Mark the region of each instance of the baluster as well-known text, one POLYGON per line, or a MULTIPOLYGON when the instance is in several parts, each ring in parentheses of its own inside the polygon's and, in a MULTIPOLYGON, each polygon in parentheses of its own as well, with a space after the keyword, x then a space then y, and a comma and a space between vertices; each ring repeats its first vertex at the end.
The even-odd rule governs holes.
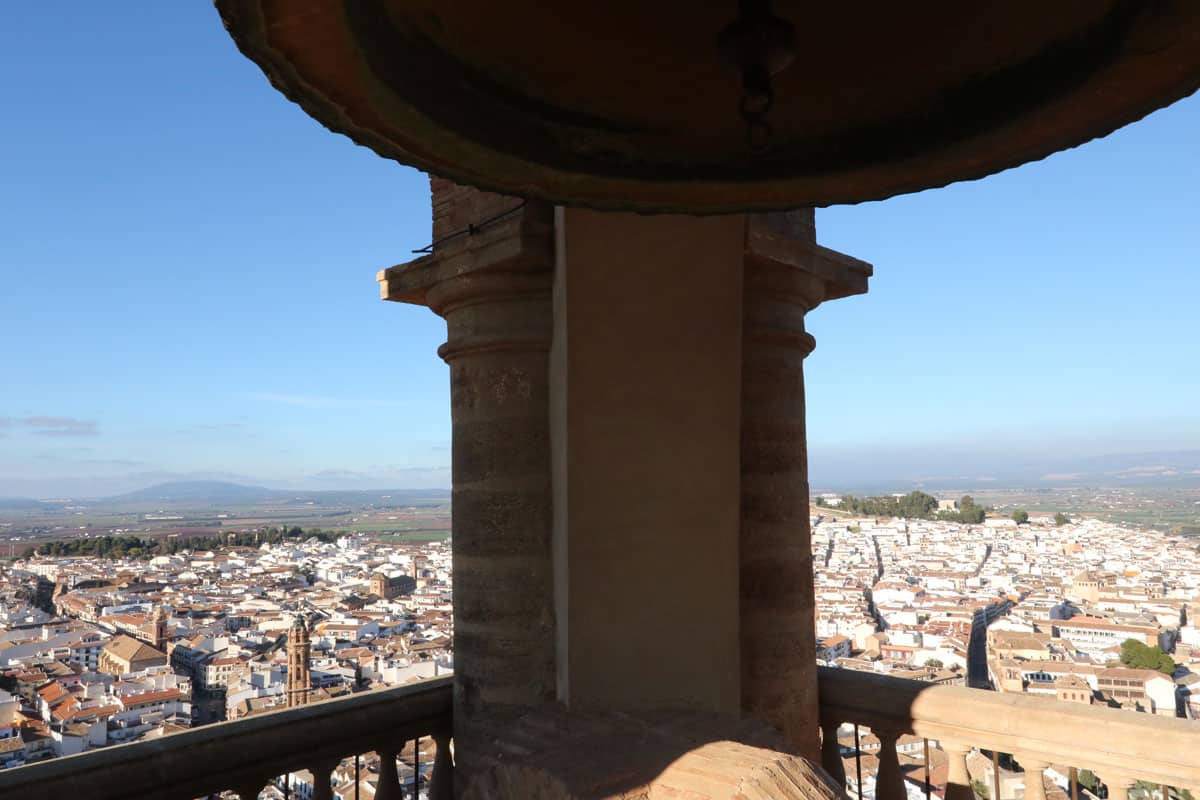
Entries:
POLYGON ((451 751, 451 736, 449 732, 433 734, 436 747, 435 759, 431 777, 429 796, 430 800, 453 800, 454 794, 454 767, 451 751))
POLYGON ((1079 800, 1078 768, 1072 766, 1069 769, 1069 788, 1070 800, 1079 800))
POLYGON ((1135 782, 1127 776, 1119 773, 1106 773, 1102 776, 1099 776, 1108 789, 1108 800, 1129 800, 1129 786, 1135 782))
POLYGON ((1050 766, 1047 762, 1031 757, 1023 757, 1019 759, 1025 774, 1025 790, 1024 794, 1025 800, 1046 800, 1044 781, 1044 772, 1050 766))
POLYGON ((924 790, 925 800, 931 800, 932 788, 929 738, 923 738, 923 754, 924 776, 924 790))
POLYGON ((886 732, 876 729, 875 733, 880 742, 880 749, 878 754, 879 766, 876 777, 876 789, 875 794, 876 800, 906 800, 907 795, 899 765, 896 747, 898 737, 896 733, 886 732))
POLYGON ((314 777, 314 784, 312 800, 333 800, 333 794, 331 774, 341 761, 341 759, 321 761, 309 767, 314 777))
POLYGON ((974 800, 974 794, 970 784, 970 779, 966 760, 971 747, 947 742, 943 740, 941 744, 948 757, 948 776, 945 796, 946 800, 974 800))
POLYGON ((377 751, 380 758, 380 765, 378 786, 374 800, 403 800, 403 793, 399 783, 397 764, 398 750, 393 748, 377 751))
POLYGON ((999 760, 999 751, 993 750, 991 755, 992 763, 992 781, 991 800, 999 800, 1000 796, 1000 782, 1001 770, 999 760))
POLYGON ((859 800, 863 800, 863 795, 862 756, 859 725, 855 722, 854 727, 855 759, 856 765, 857 794, 859 800))
POLYGON ((840 725, 836 722, 822 722, 822 765, 827 773, 840 785, 845 789, 846 779, 838 736, 838 732, 840 725))

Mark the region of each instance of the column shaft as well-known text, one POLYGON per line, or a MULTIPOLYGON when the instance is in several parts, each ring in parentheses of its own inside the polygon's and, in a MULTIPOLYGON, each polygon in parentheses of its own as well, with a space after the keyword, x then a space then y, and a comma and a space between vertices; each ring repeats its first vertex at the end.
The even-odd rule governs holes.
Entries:
POLYGON ((454 734, 463 775, 486 758, 497 733, 528 708, 553 699, 555 678, 553 593, 551 559, 551 498, 548 399, 548 357, 550 344, 552 265, 548 261, 519 269, 485 269, 446 280, 429 290, 428 305, 447 320, 448 339, 438 352, 450 366, 452 419, 452 544, 454 576, 455 674, 454 734))
POLYGON ((803 360, 814 348, 813 338, 804 331, 804 315, 820 301, 823 287, 818 279, 793 267, 747 256, 744 290, 741 463, 740 600, 740 625, 743 711, 773 723, 809 758, 819 758, 813 575, 810 541, 803 360))

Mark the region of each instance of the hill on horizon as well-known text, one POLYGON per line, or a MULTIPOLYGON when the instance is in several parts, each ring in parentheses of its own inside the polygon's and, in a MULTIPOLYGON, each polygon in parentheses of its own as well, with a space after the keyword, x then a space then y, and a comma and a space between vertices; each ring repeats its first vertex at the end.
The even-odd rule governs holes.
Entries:
POLYGON ((130 502, 154 500, 167 501, 186 501, 209 500, 228 501, 260 499, 288 494, 260 486, 254 486, 222 481, 199 481, 174 481, 157 484, 127 493, 103 498, 104 500, 114 502, 130 502))
POLYGON ((311 490, 283 489, 213 480, 192 480, 160 483, 131 492, 95 499, 91 502, 116 506, 142 503, 223 505, 267 503, 282 503, 286 504, 313 503, 324 505, 352 505, 374 503, 382 499, 405 502, 424 503, 448 501, 451 492, 447 489, 391 489, 347 490, 343 489, 311 490))

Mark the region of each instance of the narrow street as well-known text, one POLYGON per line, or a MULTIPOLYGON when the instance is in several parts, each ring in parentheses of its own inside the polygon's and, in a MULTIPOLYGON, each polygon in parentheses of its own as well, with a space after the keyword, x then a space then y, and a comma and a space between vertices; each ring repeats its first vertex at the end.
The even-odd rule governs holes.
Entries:
POLYGON ((971 634, 969 639, 967 657, 968 665, 967 686, 971 688, 988 689, 993 689, 988 673, 986 650, 986 641, 987 625, 982 611, 977 611, 973 620, 971 634))

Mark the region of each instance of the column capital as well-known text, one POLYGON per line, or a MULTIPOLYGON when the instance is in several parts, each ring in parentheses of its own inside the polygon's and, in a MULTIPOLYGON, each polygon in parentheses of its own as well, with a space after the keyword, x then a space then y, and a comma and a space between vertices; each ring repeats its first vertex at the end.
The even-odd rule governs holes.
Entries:
POLYGON ((873 268, 871 264, 817 244, 803 226, 795 227, 780 223, 779 215, 753 214, 747 216, 746 239, 746 289, 775 292, 791 296, 808 311, 825 301, 866 293, 873 268))
POLYGON ((514 204, 512 211, 491 221, 486 217, 476 220, 458 236, 432 244, 432 252, 411 261, 380 270, 377 275, 382 300, 428 306, 444 317, 447 299, 457 294, 446 290, 447 284, 454 284, 469 293, 473 286, 484 288, 493 275, 504 274, 519 279, 520 275, 543 273, 554 264, 554 226, 553 207, 544 203, 510 198, 514 204))

